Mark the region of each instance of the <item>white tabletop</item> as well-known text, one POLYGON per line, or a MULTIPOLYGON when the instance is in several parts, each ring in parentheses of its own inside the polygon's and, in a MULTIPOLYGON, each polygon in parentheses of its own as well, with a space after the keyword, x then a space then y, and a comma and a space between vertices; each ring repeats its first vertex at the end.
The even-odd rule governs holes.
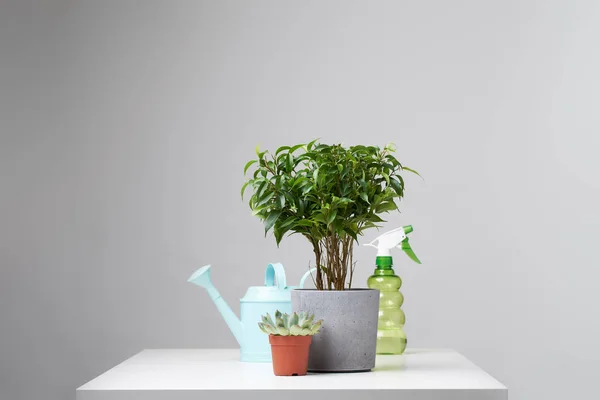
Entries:
POLYGON ((396 398, 404 400, 507 400, 507 388, 454 350, 407 350, 403 356, 378 356, 373 372, 348 373, 311 374, 301 377, 274 377, 271 363, 239 363, 239 350, 225 349, 158 349, 143 351, 77 389, 77 400, 141 400, 228 399, 242 397, 246 399, 277 400, 309 399, 313 396, 326 395, 328 400, 339 399, 349 400, 370 398, 396 398))

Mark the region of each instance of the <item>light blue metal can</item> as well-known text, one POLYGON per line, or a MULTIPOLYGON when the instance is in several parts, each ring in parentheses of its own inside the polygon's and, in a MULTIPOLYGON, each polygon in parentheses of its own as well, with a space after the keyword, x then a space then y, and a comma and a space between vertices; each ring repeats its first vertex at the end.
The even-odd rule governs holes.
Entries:
POLYGON ((197 270, 187 281, 205 288, 240 345, 241 362, 270 362, 272 357, 268 337, 257 327, 262 315, 269 313, 273 315, 277 309, 283 313, 291 313, 291 290, 303 287, 304 282, 314 269, 307 272, 302 278, 298 287, 287 286, 283 265, 279 263, 268 264, 266 269, 264 286, 257 286, 249 287, 245 295, 240 301, 241 319, 234 313, 214 286, 210 278, 210 264, 197 270))

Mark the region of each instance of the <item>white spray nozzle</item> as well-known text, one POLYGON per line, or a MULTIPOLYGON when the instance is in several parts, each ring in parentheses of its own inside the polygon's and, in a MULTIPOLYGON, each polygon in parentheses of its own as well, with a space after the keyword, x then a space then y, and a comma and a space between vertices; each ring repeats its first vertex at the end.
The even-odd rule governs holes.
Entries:
MULTIPOLYGON (((404 226, 387 232, 381 235, 375 239, 370 243, 364 244, 366 246, 374 247, 378 249, 377 256, 391 256, 391 249, 401 246, 402 241, 403 241, 407 238, 404 226)), ((412 226, 410 230, 412 232, 412 226)))

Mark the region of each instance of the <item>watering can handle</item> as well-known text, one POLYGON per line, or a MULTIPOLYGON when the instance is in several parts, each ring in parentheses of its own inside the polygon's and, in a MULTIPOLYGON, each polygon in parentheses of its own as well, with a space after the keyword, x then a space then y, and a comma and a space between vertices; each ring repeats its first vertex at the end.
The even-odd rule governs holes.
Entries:
POLYGON ((286 278, 284 268, 281 263, 274 263, 268 265, 265 274, 265 286, 275 286, 275 281, 279 289, 286 289, 286 278))
POLYGON ((303 275, 301 279, 299 284, 299 288, 302 289, 305 281, 308 277, 308 276, 312 275, 312 273, 316 272, 317 268, 312 268, 303 275))

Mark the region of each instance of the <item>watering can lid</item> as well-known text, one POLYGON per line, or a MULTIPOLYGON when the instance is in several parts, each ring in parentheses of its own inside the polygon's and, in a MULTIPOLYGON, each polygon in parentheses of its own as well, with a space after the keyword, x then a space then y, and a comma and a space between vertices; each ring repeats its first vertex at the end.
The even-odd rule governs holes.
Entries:
POLYGON ((312 271, 309 271, 303 276, 298 287, 287 286, 284 268, 282 264, 278 263, 272 263, 267 266, 265 274, 265 286, 255 286, 249 287, 245 295, 241 300, 241 302, 291 302, 291 297, 290 290, 297 288, 302 288, 305 280, 312 271))

